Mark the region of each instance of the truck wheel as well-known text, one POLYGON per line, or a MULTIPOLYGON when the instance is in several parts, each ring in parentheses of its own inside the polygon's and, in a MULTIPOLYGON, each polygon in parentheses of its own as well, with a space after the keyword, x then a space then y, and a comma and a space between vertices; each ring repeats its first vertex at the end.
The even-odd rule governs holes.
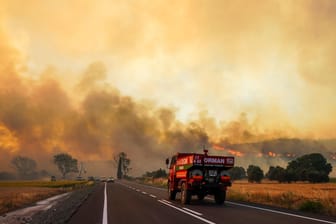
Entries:
POLYGON ((182 204, 190 204, 191 198, 191 192, 188 190, 187 189, 186 183, 184 183, 182 184, 181 193, 181 200, 182 204))
POLYGON ((168 196, 169 200, 175 200, 176 196, 176 194, 177 192, 173 190, 172 191, 168 185, 168 196))
POLYGON ((214 196, 216 204, 221 205, 223 204, 226 198, 226 191, 220 191, 220 190, 216 192, 214 196))
POLYGON ((198 200, 202 201, 204 199, 205 195, 204 193, 199 193, 198 195, 197 193, 198 200))

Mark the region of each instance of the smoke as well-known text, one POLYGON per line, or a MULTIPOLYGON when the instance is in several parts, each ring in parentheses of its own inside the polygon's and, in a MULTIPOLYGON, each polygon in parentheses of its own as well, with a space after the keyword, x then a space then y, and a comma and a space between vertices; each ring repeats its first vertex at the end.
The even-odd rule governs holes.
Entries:
POLYGON ((106 78, 106 73, 107 73, 105 65, 101 62, 95 62, 91 64, 90 64, 82 76, 82 77, 77 87, 79 90, 84 91, 90 90, 90 88, 94 87, 96 83, 100 80, 105 80, 106 78))
MULTIPOLYGON (((88 170, 93 162, 89 161, 113 160, 114 155, 120 152, 126 152, 132 160, 133 174, 139 175, 147 170, 163 167, 163 159, 179 151, 190 152, 200 152, 203 146, 210 147, 215 143, 229 149, 222 154, 231 154, 237 156, 238 165, 247 161, 254 164, 272 160, 271 164, 276 163, 284 164, 281 160, 275 161, 275 157, 285 158, 294 153, 298 156, 312 151, 327 152, 326 148, 317 144, 309 148, 299 140, 287 143, 277 142, 238 145, 233 143, 254 142, 286 136, 280 132, 274 131, 275 135, 271 135, 272 131, 265 134, 266 130, 260 131, 256 125, 249 122, 246 113, 242 113, 234 121, 218 124, 204 112, 200 114, 199 119, 184 123, 177 120, 174 109, 158 107, 154 102, 142 101, 137 101, 128 96, 124 96, 114 88, 90 88, 78 107, 71 104, 71 99, 62 88, 58 81, 48 79, 39 81, 26 87, 28 91, 11 97, 1 94, 2 105, 6 105, 6 109, 2 108, 0 118, 2 122, 1 133, 1 139, 3 143, 1 146, 2 158, 18 155, 24 155, 32 157, 37 160, 40 166, 51 166, 50 162, 53 155, 60 152, 66 152, 70 153, 81 161, 87 162, 88 170)), ((107 175, 106 169, 113 171, 112 163, 106 163, 101 172, 107 175)), ((99 173, 95 167, 95 172, 99 173)))
POLYGON ((143 0, 132 4, 126 1, 115 1, 111 7, 110 1, 60 1, 56 4, 41 2, 37 5, 32 3, 23 8, 20 1, 2 1, 0 19, 0 154, 1 169, 7 169, 9 159, 16 155, 28 156, 38 161, 39 168, 55 169, 51 162, 52 155, 65 151, 87 164, 87 169, 93 169, 92 174, 104 173, 113 168, 111 161, 118 152, 126 152, 132 160, 133 174, 139 175, 146 171, 163 167, 165 158, 179 151, 201 151, 204 145, 213 153, 235 155, 239 164, 284 164, 290 159, 308 152, 323 152, 331 162, 335 160, 335 143, 310 139, 335 138, 335 122, 331 119, 336 112, 335 95, 335 41, 336 5, 334 1, 298 1, 294 2, 274 1, 171 1, 169 7, 162 1, 149 4, 143 0))

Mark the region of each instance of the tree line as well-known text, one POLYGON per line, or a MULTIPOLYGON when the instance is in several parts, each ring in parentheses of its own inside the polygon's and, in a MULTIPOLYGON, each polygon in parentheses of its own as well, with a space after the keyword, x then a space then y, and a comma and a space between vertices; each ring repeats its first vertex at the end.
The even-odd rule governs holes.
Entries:
MULTIPOLYGON (((29 157, 19 155, 14 157, 10 162, 11 167, 15 170, 15 174, 8 172, 0 172, 0 180, 12 180, 16 179, 29 180, 43 178, 51 176, 49 172, 45 170, 37 171, 37 164, 35 160, 29 157)), ((52 160, 57 167, 62 176, 63 179, 65 179, 67 174, 72 173, 78 173, 78 160, 74 158, 69 154, 65 153, 61 153, 53 156, 52 160)))
POLYGON ((313 153, 311 154, 304 155, 296 159, 289 162, 286 168, 278 166, 271 166, 265 175, 264 172, 259 166, 253 165, 249 165, 246 171, 243 167, 234 167, 231 169, 229 171, 232 180, 237 180, 247 178, 249 182, 253 182, 260 183, 263 178, 267 178, 270 180, 278 181, 280 183, 286 182, 307 181, 312 183, 329 182, 329 175, 332 170, 332 167, 330 163, 328 163, 325 157, 319 153, 313 153))
MULTIPOLYGON (((33 159, 29 157, 19 155, 14 157, 10 162, 11 167, 15 170, 15 174, 10 172, 0 172, 0 180, 13 180, 15 179, 30 180, 48 177, 52 176, 48 171, 44 170, 37 171, 37 162, 33 159)), ((53 156, 52 159, 53 162, 56 166, 61 175, 62 179, 67 178, 67 175, 71 173, 79 173, 78 166, 78 160, 67 153, 60 153, 53 156)), ((131 159, 127 155, 125 152, 121 152, 114 157, 115 163, 118 165, 117 176, 119 179, 127 177, 130 170, 131 159)))
MULTIPOLYGON (((244 167, 237 166, 232 168, 228 171, 230 175, 232 180, 238 180, 247 178, 249 182, 259 183, 265 178, 276 181, 280 183, 286 182, 307 181, 312 183, 325 182, 329 182, 329 174, 332 170, 332 167, 330 163, 328 163, 324 156, 318 153, 313 153, 311 154, 304 155, 294 160, 289 162, 286 168, 278 166, 270 166, 268 171, 264 175, 264 172, 259 166, 255 165, 249 165, 246 171, 244 167)), ((143 174, 142 178, 166 178, 168 175, 164 169, 159 169, 154 171, 143 174)))

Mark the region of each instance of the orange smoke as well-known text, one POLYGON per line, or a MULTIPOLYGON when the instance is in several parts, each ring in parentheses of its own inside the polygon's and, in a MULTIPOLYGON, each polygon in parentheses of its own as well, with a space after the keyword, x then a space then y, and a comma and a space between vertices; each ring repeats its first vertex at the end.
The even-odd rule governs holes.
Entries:
POLYGON ((4 125, 0 124, 0 152, 2 148, 5 152, 14 153, 18 150, 18 145, 19 145, 17 137, 7 128, 4 125))

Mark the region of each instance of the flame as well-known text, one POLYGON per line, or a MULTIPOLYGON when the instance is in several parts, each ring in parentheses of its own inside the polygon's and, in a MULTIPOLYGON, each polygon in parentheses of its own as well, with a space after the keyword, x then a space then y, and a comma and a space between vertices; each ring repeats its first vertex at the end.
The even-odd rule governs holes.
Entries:
POLYGON ((219 145, 213 144, 212 147, 216 150, 225 150, 225 148, 219 145))
POLYGON ((296 157, 296 154, 287 153, 286 156, 287 157, 292 158, 296 157))
POLYGON ((336 153, 330 153, 330 157, 332 160, 336 160, 336 153))
POLYGON ((270 157, 276 157, 278 155, 276 153, 269 151, 268 154, 270 157))
POLYGON ((245 155, 241 152, 235 150, 229 149, 228 152, 233 155, 239 157, 241 157, 245 155))
POLYGON ((230 149, 226 149, 222 146, 215 144, 213 144, 212 147, 216 150, 220 150, 224 151, 224 150, 228 152, 230 154, 235 156, 240 157, 244 156, 244 153, 241 152, 236 150, 230 149))

